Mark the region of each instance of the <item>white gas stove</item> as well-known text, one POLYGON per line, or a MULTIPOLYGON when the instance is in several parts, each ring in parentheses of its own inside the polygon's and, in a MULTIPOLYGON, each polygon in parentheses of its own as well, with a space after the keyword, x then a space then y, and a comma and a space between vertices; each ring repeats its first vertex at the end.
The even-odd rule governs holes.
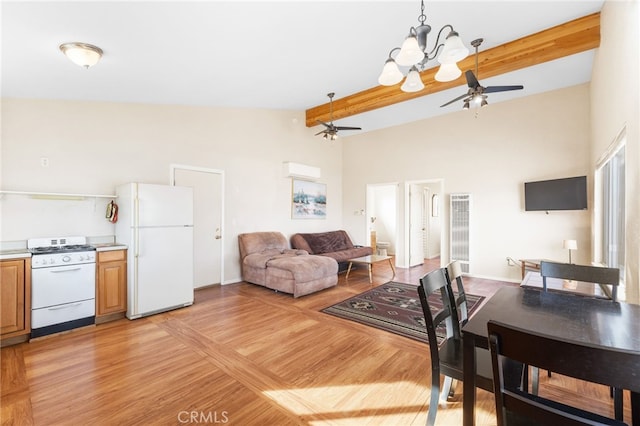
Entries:
POLYGON ((32 328, 31 337, 38 337, 95 323, 95 269, 96 255, 95 248, 87 244, 85 237, 30 238, 27 242, 27 246, 32 255, 32 328))

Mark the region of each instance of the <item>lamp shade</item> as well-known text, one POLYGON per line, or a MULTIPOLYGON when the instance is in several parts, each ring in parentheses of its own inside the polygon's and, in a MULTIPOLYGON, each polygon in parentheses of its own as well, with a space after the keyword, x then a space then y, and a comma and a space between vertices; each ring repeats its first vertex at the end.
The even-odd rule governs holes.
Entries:
POLYGON ((564 249, 573 250, 577 250, 577 241, 575 240, 563 240, 563 247, 564 249))
POLYGON ((448 36, 444 44, 444 48, 438 58, 438 61, 442 64, 451 63, 455 63, 467 57, 469 53, 469 50, 463 43, 457 32, 452 31, 448 36))
POLYGON ((424 57, 424 52, 420 48, 416 36, 410 34, 405 40, 402 45, 400 51, 395 59, 397 64, 403 66, 411 66, 421 61, 424 57))
POLYGON ((103 53, 102 49, 93 45, 85 43, 74 42, 72 43, 65 43, 60 45, 59 49, 74 63, 85 68, 88 68, 96 64, 100 59, 103 53))
POLYGON ((414 65, 409 72, 404 82, 401 87, 401 90, 405 92, 416 92, 422 90, 424 86, 417 68, 414 65))
POLYGON ((454 80, 461 76, 462 72, 461 71, 455 62, 453 63, 449 63, 441 64, 437 72, 434 77, 436 81, 443 82, 453 81, 454 80))
POLYGON ((390 58, 386 61, 378 80, 379 84, 386 86, 390 86, 394 85, 398 83, 402 80, 404 76, 400 71, 394 59, 390 58))

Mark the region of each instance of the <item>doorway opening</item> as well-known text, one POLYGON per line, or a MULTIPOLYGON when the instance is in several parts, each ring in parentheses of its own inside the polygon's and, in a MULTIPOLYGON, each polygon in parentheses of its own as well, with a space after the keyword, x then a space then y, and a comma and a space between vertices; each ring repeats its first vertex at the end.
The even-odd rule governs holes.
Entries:
POLYGON ((439 179, 428 180, 407 182, 405 189, 407 196, 405 219, 405 237, 407 249, 408 267, 422 264, 426 261, 441 257, 442 219, 443 214, 441 201, 443 196, 443 181, 439 179))
POLYGON ((395 255, 397 246, 398 236, 398 215, 397 211, 398 203, 397 201, 398 183, 388 183, 386 184, 367 184, 366 205, 366 212, 367 218, 366 222, 367 230, 371 247, 376 251, 379 242, 383 243, 381 247, 386 251, 387 255, 395 255))

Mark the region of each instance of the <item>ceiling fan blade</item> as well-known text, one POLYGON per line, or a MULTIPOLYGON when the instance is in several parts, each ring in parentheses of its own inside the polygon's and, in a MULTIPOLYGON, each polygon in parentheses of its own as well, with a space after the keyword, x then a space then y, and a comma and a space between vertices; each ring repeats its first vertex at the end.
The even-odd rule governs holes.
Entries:
POLYGON ((468 87, 474 89, 479 86, 480 86, 480 84, 477 79, 473 72, 474 71, 468 70, 465 72, 465 76, 467 81, 468 87))
POLYGON ((490 93, 501 92, 506 91, 519 90, 523 89, 523 85, 513 85, 509 86, 490 86, 484 89, 484 93, 490 93))
POLYGON ((315 120, 319 123, 323 125, 328 128, 330 128, 333 126, 329 124, 320 120, 315 120))
POLYGON ((335 126, 336 130, 362 130, 361 127, 355 127, 339 126, 335 126))
POLYGON ((319 132, 314 135, 315 136, 325 133, 324 134, 328 133, 327 132, 327 130, 323 130, 319 132))
POLYGON ((467 93, 466 93, 440 106, 443 107, 444 107, 462 99, 470 95, 467 93))

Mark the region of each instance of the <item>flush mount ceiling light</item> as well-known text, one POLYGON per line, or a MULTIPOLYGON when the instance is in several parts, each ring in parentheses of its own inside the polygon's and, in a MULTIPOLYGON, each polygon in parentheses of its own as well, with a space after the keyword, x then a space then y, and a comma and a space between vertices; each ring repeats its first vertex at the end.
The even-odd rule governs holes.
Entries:
POLYGON ((436 80, 442 82, 455 80, 462 74, 456 63, 469 56, 469 49, 463 43, 459 35, 450 24, 443 26, 439 31, 433 48, 427 52, 427 37, 431 30, 431 26, 426 24, 424 0, 421 0, 421 13, 418 18, 420 24, 416 27, 411 27, 408 35, 401 47, 397 47, 391 50, 378 81, 380 85, 391 86, 400 82, 404 77, 398 66, 409 67, 409 71, 400 89, 405 92, 416 92, 422 90, 424 86, 419 73, 424 70, 427 62, 436 58, 441 65, 435 76, 436 80), (445 30, 449 30, 444 42, 440 43, 441 36, 445 30), (391 55, 397 52, 395 58, 391 55))
POLYGON ((96 64, 100 59, 104 52, 98 47, 90 44, 78 42, 74 42, 70 43, 60 44, 59 49, 74 63, 85 68, 88 68, 96 64))

